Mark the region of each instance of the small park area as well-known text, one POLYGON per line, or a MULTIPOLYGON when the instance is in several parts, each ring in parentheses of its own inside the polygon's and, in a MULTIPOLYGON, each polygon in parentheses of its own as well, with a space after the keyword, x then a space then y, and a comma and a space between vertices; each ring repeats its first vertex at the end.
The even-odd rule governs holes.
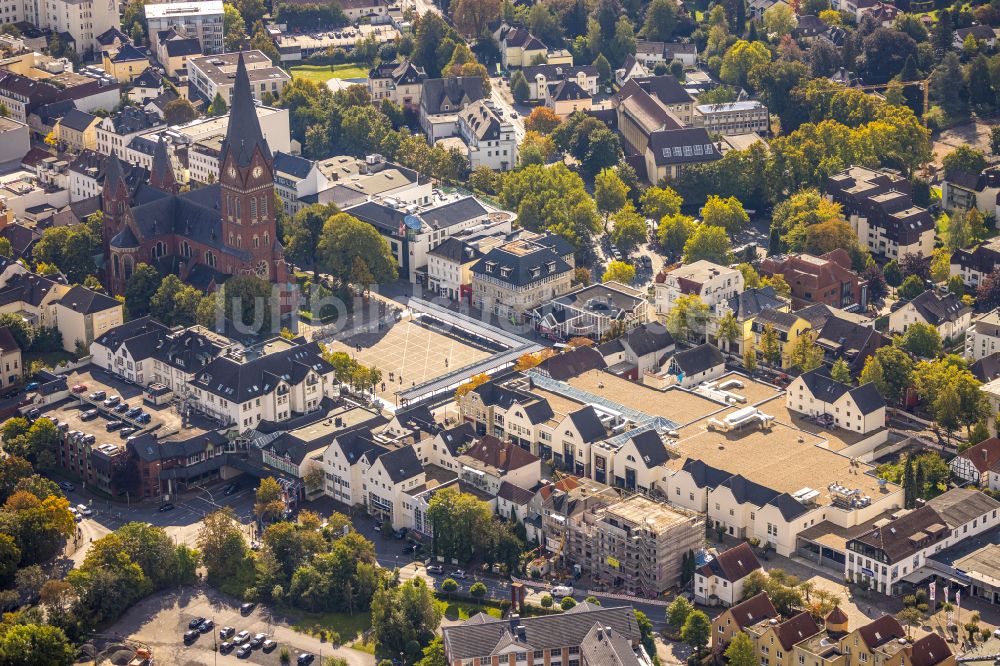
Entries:
POLYGON ((342 79, 367 78, 369 69, 352 63, 345 63, 337 65, 301 65, 290 68, 293 78, 305 78, 318 83, 324 83, 333 78, 342 79))

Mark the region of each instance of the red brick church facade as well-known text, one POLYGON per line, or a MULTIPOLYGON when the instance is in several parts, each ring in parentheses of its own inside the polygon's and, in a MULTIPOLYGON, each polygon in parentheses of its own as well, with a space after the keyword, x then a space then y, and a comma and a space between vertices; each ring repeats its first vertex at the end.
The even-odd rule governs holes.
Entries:
POLYGON ((106 262, 106 284, 113 294, 121 294, 137 265, 144 262, 157 268, 161 274, 176 274, 185 282, 212 292, 231 275, 253 274, 279 286, 283 313, 292 309, 288 280, 289 273, 277 231, 272 156, 259 124, 242 55, 239 60, 227 133, 220 152, 220 175, 217 183, 180 193, 162 137, 156 148, 148 178, 144 169, 127 177, 118 158, 112 154, 106 171, 101 206, 104 216, 103 239, 106 262))

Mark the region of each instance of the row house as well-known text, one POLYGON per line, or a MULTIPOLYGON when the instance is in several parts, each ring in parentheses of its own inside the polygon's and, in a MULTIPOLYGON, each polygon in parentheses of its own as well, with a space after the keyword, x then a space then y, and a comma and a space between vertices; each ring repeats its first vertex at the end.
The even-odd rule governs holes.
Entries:
POLYGON ((886 403, 872 383, 856 387, 833 380, 825 365, 798 376, 789 386, 786 393, 786 407, 791 411, 810 416, 834 426, 866 435, 886 427, 886 403))
POLYGON ((96 338, 90 346, 90 353, 94 364, 118 376, 144 387, 153 382, 155 377, 151 358, 160 341, 167 336, 169 329, 151 317, 147 316, 129 321, 96 338))
POLYGON ((970 484, 974 487, 987 488, 994 491, 1000 490, 1000 439, 992 437, 962 451, 948 463, 955 477, 970 484))
POLYGON ((724 352, 739 356, 746 349, 753 346, 753 322, 760 313, 769 310, 790 312, 790 302, 779 297, 772 286, 746 289, 724 301, 718 302, 715 306, 708 323, 709 342, 713 343, 724 352), (719 336, 719 324, 727 315, 731 315, 737 324, 738 334, 734 340, 719 336))
POLYGON ((675 341, 664 324, 654 321, 634 328, 612 340, 599 345, 597 349, 609 371, 613 374, 637 381, 647 373, 659 371, 676 349, 675 341))
POLYGON ((158 340, 152 353, 153 382, 163 385, 178 396, 186 396, 189 390, 189 384, 194 381, 195 375, 229 349, 238 349, 243 346, 202 326, 193 326, 183 330, 169 332, 158 340))

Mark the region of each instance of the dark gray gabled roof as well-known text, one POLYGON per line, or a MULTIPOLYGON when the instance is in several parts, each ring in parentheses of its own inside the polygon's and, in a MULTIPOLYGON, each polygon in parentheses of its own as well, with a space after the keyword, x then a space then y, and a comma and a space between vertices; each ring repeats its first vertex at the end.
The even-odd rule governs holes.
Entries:
POLYGON ((697 487, 701 488, 708 487, 713 489, 716 488, 733 475, 727 471, 709 466, 699 459, 693 459, 687 458, 683 464, 682 470, 690 474, 697 487))
POLYGON ((567 101, 587 99, 591 97, 590 93, 583 89, 573 79, 564 79, 554 86, 550 94, 552 101, 567 101))
POLYGON ((576 428, 584 443, 593 443, 601 440, 607 438, 607 431, 591 404, 586 406, 568 414, 568 416, 576 428))
POLYGON ((937 327, 947 322, 955 322, 960 318, 972 312, 971 308, 950 292, 940 296, 935 290, 926 290, 910 301, 910 303, 928 324, 937 327))
POLYGON ((485 94, 482 77, 448 77, 450 78, 427 79, 424 83, 421 95, 421 105, 424 112, 428 115, 434 115, 442 113, 455 113, 469 104, 484 98, 485 94))
POLYGON ((652 353, 664 352, 674 347, 675 343, 673 337, 661 322, 651 322, 635 328, 628 332, 625 336, 625 342, 635 355, 640 357, 652 353))
POLYGON ((84 132, 97 120, 97 116, 84 112, 74 107, 67 112, 59 121, 60 125, 79 132, 84 132))
POLYGON ((638 77, 634 79, 641 87, 664 104, 669 105, 693 103, 693 98, 674 76, 669 74, 660 76, 638 77))
POLYGON ((96 343, 116 352, 127 340, 154 332, 165 337, 169 330, 168 328, 150 316, 145 316, 124 323, 108 331, 96 339, 96 343))
POLYGON ((380 455, 378 459, 381 463, 394 484, 399 483, 423 473, 423 468, 413 446, 409 445, 380 455))
POLYGON ((727 479, 720 485, 729 489, 733 495, 736 502, 740 504, 749 503, 757 507, 761 507, 769 503, 781 493, 777 491, 751 481, 739 474, 736 474, 727 479))
POLYGON ((473 274, 484 275, 516 287, 526 286, 572 270, 571 268, 553 248, 547 246, 543 239, 523 240, 493 248, 471 268, 473 274))
POLYGON ((200 55, 202 51, 200 43, 197 39, 193 38, 181 39, 176 38, 166 41, 165 46, 168 57, 178 57, 196 55, 200 55))
POLYGON ((713 345, 707 343, 675 354, 673 359, 679 369, 689 376, 703 372, 707 370, 724 364, 724 358, 720 350, 713 345))
POLYGON ((536 76, 541 75, 545 78, 547 82, 556 81, 571 78, 575 78, 581 73, 588 77, 595 77, 599 75, 596 67, 592 65, 567 65, 541 64, 523 67, 522 72, 527 80, 530 82, 535 80, 536 76))
POLYGON ((506 481, 502 481, 498 491, 497 496, 514 504, 521 505, 527 505, 534 497, 535 493, 533 490, 522 488, 506 481))
POLYGON ((273 169, 275 173, 285 173, 300 179, 304 178, 308 175, 312 168, 314 163, 312 161, 297 155, 293 155, 280 151, 274 154, 273 169))
POLYGON ((546 372, 554 379, 564 381, 593 369, 605 369, 607 365, 600 351, 590 346, 586 346, 564 351, 545 360, 539 365, 540 369, 546 372))
POLYGON ((659 434, 654 430, 646 430, 630 437, 636 448, 642 461, 648 470, 666 462, 668 458, 666 448, 659 434))
POLYGON ((450 661, 490 655, 500 643, 506 644, 515 639, 534 650, 540 650, 580 645, 595 625, 608 627, 629 641, 637 641, 641 636, 632 606, 602 607, 581 603, 569 611, 554 615, 508 619, 480 619, 442 628, 445 651, 450 661), (518 625, 523 626, 524 638, 518 638, 518 625))
POLYGON ((293 385, 302 382, 310 371, 321 375, 334 372, 332 366, 322 359, 319 344, 312 342, 298 345, 242 362, 224 356, 215 359, 201 370, 191 383, 196 387, 232 402, 240 403, 267 394, 283 381, 293 385))
POLYGON ((454 427, 442 431, 438 434, 452 456, 456 456, 460 454, 461 450, 468 447, 475 441, 476 437, 475 428, 471 422, 464 422, 454 427))
POLYGON ((427 255, 437 256, 456 264, 466 264, 479 258, 483 255, 478 249, 453 236, 447 238, 441 243, 430 250, 427 255))
POLYGON ((809 509, 789 494, 787 493, 781 493, 767 504, 776 507, 779 511, 785 521, 791 521, 807 512, 809 509))
POLYGON ((443 229, 487 215, 487 211, 475 197, 469 196, 458 200, 420 213, 419 217, 434 229, 443 229))
POLYGON ((333 440, 340 448, 350 466, 356 463, 366 454, 370 452, 369 459, 374 459, 388 452, 387 449, 375 443, 369 430, 362 428, 338 434, 333 440))
POLYGON ((649 138, 648 149, 652 151, 655 163, 659 166, 671 164, 699 163, 720 160, 722 155, 713 143, 705 128, 687 128, 658 130, 650 133, 649 138))
POLYGON ((777 295, 772 285, 767 287, 747 289, 728 300, 727 305, 733 312, 738 321, 745 321, 753 318, 765 309, 772 309, 780 307, 785 304, 777 295))
POLYGON ((117 300, 106 295, 80 285, 75 285, 58 301, 61 305, 81 314, 93 314, 121 306, 117 300))
POLYGON ((801 378, 815 399, 828 403, 833 403, 842 397, 845 393, 849 394, 863 414, 869 414, 887 405, 872 382, 859 387, 852 387, 832 379, 826 366, 822 366, 802 374, 801 378))
POLYGON ((970 366, 970 370, 977 379, 983 383, 987 383, 999 377, 1000 377, 1000 352, 996 352, 978 360, 970 366))
POLYGON ((553 417, 554 413, 547 400, 542 399, 522 406, 528 421, 534 425, 542 423, 553 417))
POLYGON ((139 60, 144 60, 148 61, 148 56, 143 52, 131 44, 123 44, 118 52, 110 61, 117 63, 139 60))
POLYGON ((160 88, 163 84, 162 79, 159 73, 151 67, 148 67, 137 77, 132 82, 133 86, 140 87, 160 88))

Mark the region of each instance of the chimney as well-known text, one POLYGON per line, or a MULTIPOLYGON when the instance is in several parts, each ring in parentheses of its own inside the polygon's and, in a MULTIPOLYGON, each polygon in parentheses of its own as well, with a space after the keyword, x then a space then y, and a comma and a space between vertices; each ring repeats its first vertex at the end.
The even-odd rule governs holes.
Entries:
POLYGON ((981 449, 981 450, 984 462, 988 462, 988 452, 986 448, 985 447, 981 449))

